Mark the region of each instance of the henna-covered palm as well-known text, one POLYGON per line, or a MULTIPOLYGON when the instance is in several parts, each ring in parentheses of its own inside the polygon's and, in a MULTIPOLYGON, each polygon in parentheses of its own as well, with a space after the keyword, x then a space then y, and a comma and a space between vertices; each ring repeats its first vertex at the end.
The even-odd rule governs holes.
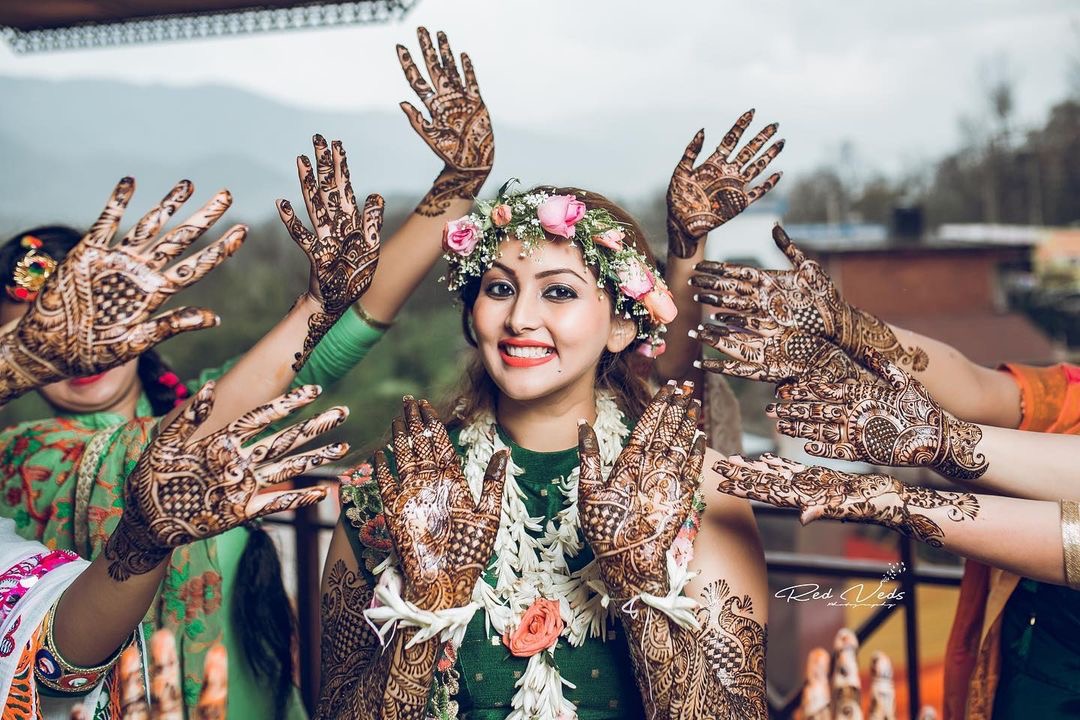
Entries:
POLYGON ((214 243, 180 262, 171 262, 218 220, 231 204, 231 195, 224 189, 182 224, 162 235, 163 226, 191 196, 195 187, 187 180, 181 181, 117 243, 112 242, 135 187, 134 179, 124 177, 115 188, 103 212, 80 242, 68 253, 15 328, 0 339, 0 404, 29 390, 65 378, 95 374, 124 363, 178 333, 216 326, 219 318, 209 309, 181 307, 152 316, 175 292, 193 284, 235 252, 245 240, 247 227, 236 225, 214 243))
POLYGON ((489 113, 481 96, 472 64, 467 54, 461 53, 461 73, 459 71, 445 33, 437 32, 438 51, 433 44, 425 27, 418 27, 417 34, 430 79, 429 84, 404 45, 397 45, 397 55, 407 80, 429 113, 430 119, 425 118, 419 109, 406 101, 400 104, 415 131, 446 164, 432 188, 419 205, 418 213, 435 217, 445 211, 452 199, 472 200, 479 191, 490 172, 494 161, 494 139, 489 113))
POLYGON ((331 148, 320 134, 313 137, 318 176, 308 157, 300 156, 297 161, 301 189, 315 233, 311 232, 296 215, 290 203, 285 200, 278 200, 279 214, 292 238, 306 254, 311 265, 310 295, 320 303, 323 310, 311 316, 302 351, 295 354, 294 370, 299 371, 315 346, 344 313, 366 292, 371 283, 378 262, 384 199, 375 193, 368 196, 362 209, 357 206, 352 187, 344 148, 339 141, 334 141, 331 148))
POLYGON ((701 326, 692 334, 700 341, 730 356, 735 359, 706 359, 698 362, 707 371, 773 383, 783 383, 810 378, 825 382, 836 382, 859 379, 865 375, 861 368, 837 346, 825 339, 792 327, 784 327, 769 318, 718 315, 714 319, 723 324, 712 324, 701 326))
POLYGON ((322 391, 316 386, 303 386, 249 411, 224 428, 194 442, 188 441, 212 410, 215 385, 211 382, 203 387, 184 411, 163 429, 142 454, 124 489, 125 510, 105 549, 110 575, 117 580, 150 571, 169 555, 173 548, 220 534, 242 524, 276 512, 301 508, 319 502, 325 495, 325 488, 263 492, 266 488, 291 479, 316 466, 342 458, 348 449, 347 444, 330 444, 314 450, 290 455, 292 450, 344 422, 349 412, 343 407, 335 407, 305 421, 290 426, 256 442, 251 442, 270 425, 314 401, 322 391))
POLYGON ((974 451, 983 434, 978 426, 955 418, 943 409, 920 382, 874 352, 867 355, 874 370, 886 383, 806 381, 778 388, 777 396, 786 402, 770 406, 767 410, 777 420, 777 429, 784 434, 809 440, 804 449, 811 455, 849 460, 859 460, 878 465, 931 467, 943 475, 960 481, 979 478, 989 468, 985 456, 974 451))
POLYGON ((713 153, 696 169, 694 164, 703 147, 705 132, 703 128, 694 136, 673 173, 667 193, 669 252, 676 257, 687 258, 695 252, 698 242, 710 231, 735 217, 751 204, 762 197, 778 183, 783 173, 774 173, 754 188, 749 186, 784 147, 784 140, 775 141, 760 157, 754 158, 778 129, 776 122, 767 126, 732 158, 731 156, 754 116, 754 110, 749 110, 740 117, 713 153))
POLYGON ((865 364, 867 351, 876 351, 889 360, 905 364, 917 371, 924 370, 929 362, 926 352, 918 347, 904 348, 888 324, 876 317, 849 304, 843 297, 819 263, 809 259, 790 239, 781 226, 776 225, 772 232, 774 242, 791 262, 793 270, 768 270, 728 263, 705 261, 696 266, 697 274, 691 277, 691 284, 705 292, 698 295, 699 300, 718 307, 728 314, 772 319, 780 326, 799 329, 834 342, 858 361, 865 364))
POLYGON ((678 389, 669 383, 659 391, 642 416, 608 476, 603 476, 598 443, 592 428, 584 422, 579 427, 580 478, 579 485, 579 502, 582 530, 598 561, 603 579, 615 597, 628 598, 643 593, 663 596, 668 590, 666 555, 682 523, 690 512, 693 497, 699 485, 705 449, 704 435, 698 431, 701 403, 690 399, 692 388, 678 389))
POLYGON ((852 474, 818 466, 808 466, 770 454, 763 454, 759 460, 749 460, 737 455, 718 460, 711 469, 720 476, 719 487, 721 492, 786 508, 799 509, 804 525, 820 517, 855 522, 877 524, 894 529, 935 547, 941 547, 944 534, 940 523, 948 520, 957 522, 976 517, 979 510, 978 498, 968 493, 944 492, 926 488, 907 486, 890 476, 878 474, 852 474))
POLYGON ((404 578, 405 599, 425 610, 437 610, 461 607, 469 602, 474 586, 491 559, 498 526, 509 451, 497 452, 488 463, 479 500, 474 499, 447 431, 434 410, 426 401, 406 397, 403 401, 403 418, 395 418, 392 426, 394 458, 400 480, 396 482, 383 452, 375 454, 375 475, 379 485, 387 526, 400 562, 404 578))

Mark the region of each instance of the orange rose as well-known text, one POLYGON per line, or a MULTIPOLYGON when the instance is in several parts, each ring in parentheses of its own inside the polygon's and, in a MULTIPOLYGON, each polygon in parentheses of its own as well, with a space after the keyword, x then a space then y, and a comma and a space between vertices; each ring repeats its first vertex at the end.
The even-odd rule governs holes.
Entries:
POLYGON ((560 614, 559 602, 541 598, 536 600, 525 613, 518 628, 512 634, 504 633, 503 641, 513 655, 519 657, 529 657, 553 646, 564 628, 564 623, 560 614))
POLYGON ((650 314, 652 321, 661 324, 666 324, 674 320, 678 313, 677 307, 669 290, 658 285, 640 300, 650 314))

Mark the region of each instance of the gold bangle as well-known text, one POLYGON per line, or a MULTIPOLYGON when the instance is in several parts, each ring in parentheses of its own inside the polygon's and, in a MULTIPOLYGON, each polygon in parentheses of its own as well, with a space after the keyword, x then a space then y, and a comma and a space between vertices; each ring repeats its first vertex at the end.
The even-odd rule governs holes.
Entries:
POLYGON ((1075 590, 1080 590, 1080 502, 1069 500, 1060 500, 1061 514, 1065 580, 1068 586, 1075 590))
POLYGON ((393 322, 384 322, 376 319, 369 314, 362 306, 359 302, 355 302, 352 307, 360 319, 372 328, 376 330, 385 331, 392 327, 393 322))
POLYGON ((35 653, 34 670, 36 680, 46 687, 54 691, 67 694, 84 694, 100 683, 119 658, 122 651, 129 643, 124 643, 106 662, 95 667, 82 667, 69 662, 58 651, 54 636, 54 621, 56 604, 46 614, 46 633, 42 647, 35 653))

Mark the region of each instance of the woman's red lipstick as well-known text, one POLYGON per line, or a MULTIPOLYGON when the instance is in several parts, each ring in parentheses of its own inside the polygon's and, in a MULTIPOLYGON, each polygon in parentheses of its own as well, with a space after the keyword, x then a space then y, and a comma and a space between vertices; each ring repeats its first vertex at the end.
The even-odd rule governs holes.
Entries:
POLYGON ((526 368, 541 365, 555 358, 556 354, 553 345, 533 340, 514 338, 501 340, 498 345, 501 358, 505 364, 511 367, 526 368), (544 354, 533 357, 516 356, 509 354, 507 347, 524 348, 541 348, 551 351, 544 354))
POLYGON ((106 373, 101 373, 93 375, 68 380, 69 385, 76 386, 83 386, 93 384, 102 378, 106 373))

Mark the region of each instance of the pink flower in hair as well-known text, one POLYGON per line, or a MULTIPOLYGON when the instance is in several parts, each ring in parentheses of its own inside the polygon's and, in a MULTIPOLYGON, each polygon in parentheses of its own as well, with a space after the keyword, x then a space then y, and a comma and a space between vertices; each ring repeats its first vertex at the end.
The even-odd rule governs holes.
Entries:
POLYGON ((621 251, 623 248, 623 239, 626 235, 620 228, 611 228, 599 234, 593 236, 593 242, 597 244, 615 251, 621 251))
POLYGON ((646 266, 636 259, 631 259, 617 271, 620 291, 627 296, 634 300, 640 300, 653 290, 656 284, 653 274, 646 266))
POLYGON ((585 204, 577 200, 575 195, 555 195, 550 197, 537 207, 537 216, 543 229, 551 234, 571 240, 574 236, 576 223, 582 219, 586 211, 585 204))
POLYGON ((443 249, 448 252, 467 256, 474 250, 482 235, 480 227, 468 216, 449 221, 444 229, 443 242, 443 249))

